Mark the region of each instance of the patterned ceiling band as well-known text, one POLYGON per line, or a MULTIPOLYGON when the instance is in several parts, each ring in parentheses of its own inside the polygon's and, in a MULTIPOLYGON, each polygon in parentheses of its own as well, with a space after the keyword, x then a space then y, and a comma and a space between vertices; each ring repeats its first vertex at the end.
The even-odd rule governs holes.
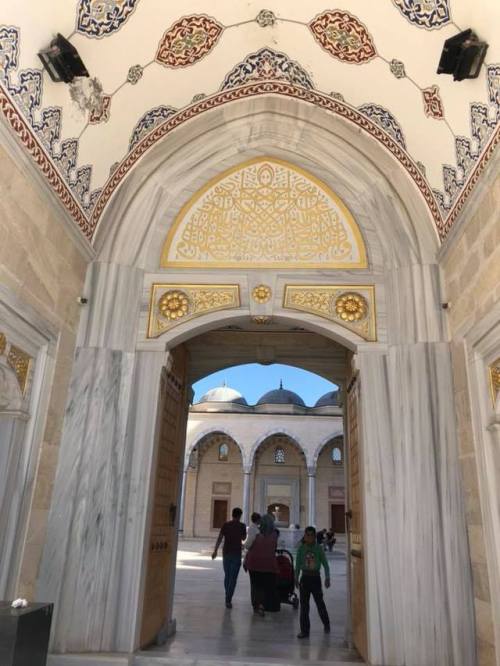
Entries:
POLYGON ((230 169, 213 179, 190 199, 177 216, 166 239, 161 260, 161 267, 228 267, 363 268, 367 266, 365 246, 357 224, 344 204, 327 186, 312 175, 289 163, 272 158, 257 158, 230 169))
POLYGON ((354 332, 365 340, 376 341, 375 294, 374 286, 358 285, 349 286, 343 285, 286 285, 283 304, 284 309, 297 310, 319 316, 336 323, 354 332))
POLYGON ((174 327, 187 321, 205 314, 220 310, 238 308, 240 304, 239 285, 171 284, 153 284, 151 288, 151 294, 149 311, 148 338, 155 338, 174 327))

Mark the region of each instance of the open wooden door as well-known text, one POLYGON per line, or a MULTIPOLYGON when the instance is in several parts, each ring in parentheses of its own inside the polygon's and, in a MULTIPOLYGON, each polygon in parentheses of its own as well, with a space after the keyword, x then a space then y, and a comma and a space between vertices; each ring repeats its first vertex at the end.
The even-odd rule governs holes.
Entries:
POLYGON ((361 449, 359 419, 359 405, 360 389, 359 376, 354 376, 348 386, 346 410, 349 459, 348 468, 349 500, 350 504, 348 514, 349 518, 347 522, 349 534, 350 552, 351 604, 353 641, 356 648, 365 661, 367 660, 367 635, 365 589, 365 578, 363 544, 362 483, 360 457, 361 449))
POLYGON ((188 394, 185 381, 187 360, 184 347, 178 346, 171 353, 173 361, 170 370, 164 369, 161 376, 158 414, 156 475, 151 519, 145 588, 140 639, 140 646, 144 647, 167 635, 172 614, 178 525, 178 507, 188 412, 188 394))

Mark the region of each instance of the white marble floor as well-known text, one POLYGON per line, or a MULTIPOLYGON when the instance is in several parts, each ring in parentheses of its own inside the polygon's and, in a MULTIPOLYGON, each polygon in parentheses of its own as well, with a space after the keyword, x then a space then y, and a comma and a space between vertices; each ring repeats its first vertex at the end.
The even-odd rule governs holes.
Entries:
POLYGON ((282 605, 281 613, 269 614, 264 618, 254 616, 250 604, 248 576, 241 569, 232 610, 225 609, 224 600, 222 562, 220 556, 215 562, 209 558, 213 543, 196 540, 184 540, 179 545, 177 568, 174 615, 177 621, 177 633, 164 646, 153 648, 136 657, 136 664, 143 666, 166 664, 175 664, 179 666, 255 665, 333 664, 363 663, 354 651, 345 648, 346 584, 346 566, 345 555, 341 547, 328 556, 333 573, 333 587, 324 594, 331 620, 332 634, 325 635, 313 601, 311 613, 311 637, 307 640, 298 641, 298 612, 288 605, 282 605))

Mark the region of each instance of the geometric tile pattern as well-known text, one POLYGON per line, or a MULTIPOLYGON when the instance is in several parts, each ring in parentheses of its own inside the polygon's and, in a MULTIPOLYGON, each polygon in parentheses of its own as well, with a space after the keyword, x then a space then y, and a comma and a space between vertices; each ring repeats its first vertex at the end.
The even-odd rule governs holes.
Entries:
POLYGON ((136 7, 138 0, 78 0, 76 30, 80 33, 93 38, 101 38, 109 35, 117 31, 125 22, 136 7))
POLYGON ((449 6, 448 0, 393 0, 393 2, 407 20, 415 25, 429 30, 438 29, 447 24, 451 21, 449 6))
POLYGON ((381 127, 387 132, 400 144, 402 148, 406 150, 406 145, 402 129, 392 114, 386 109, 381 106, 374 104, 365 104, 357 108, 359 111, 367 116, 381 127))
POLYGON ((313 89, 313 83, 307 72, 296 62, 292 60, 285 54, 266 47, 248 56, 231 70, 225 77, 220 90, 224 90, 246 84, 253 81, 271 80, 284 81, 308 89, 313 89))
POLYGON ((204 15, 191 15, 183 18, 172 25, 162 37, 155 57, 156 61, 167 67, 176 68, 190 66, 208 54, 217 42, 223 30, 223 26, 214 19, 204 15))
POLYGON ((372 39, 365 26, 355 17, 344 11, 327 11, 317 17, 310 22, 309 27, 313 35, 320 45, 333 56, 344 62, 358 64, 366 62, 377 56, 372 39))

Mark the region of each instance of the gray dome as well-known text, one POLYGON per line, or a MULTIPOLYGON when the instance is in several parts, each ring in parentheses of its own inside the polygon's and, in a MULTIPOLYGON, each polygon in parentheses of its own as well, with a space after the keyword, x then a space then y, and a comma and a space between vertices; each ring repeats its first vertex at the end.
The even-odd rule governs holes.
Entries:
POLYGON ((218 402, 231 403, 243 405, 247 405, 246 399, 237 391, 227 386, 212 388, 202 396, 198 404, 209 402, 218 402))
POLYGON ((332 406, 339 406, 339 390, 335 390, 326 393, 317 400, 315 407, 332 406))
POLYGON ((280 388, 278 389, 272 390, 266 393, 258 400, 257 405, 272 404, 277 404, 281 405, 290 404, 305 407, 305 403, 299 395, 292 391, 287 390, 283 388, 282 383, 280 383, 280 388))

